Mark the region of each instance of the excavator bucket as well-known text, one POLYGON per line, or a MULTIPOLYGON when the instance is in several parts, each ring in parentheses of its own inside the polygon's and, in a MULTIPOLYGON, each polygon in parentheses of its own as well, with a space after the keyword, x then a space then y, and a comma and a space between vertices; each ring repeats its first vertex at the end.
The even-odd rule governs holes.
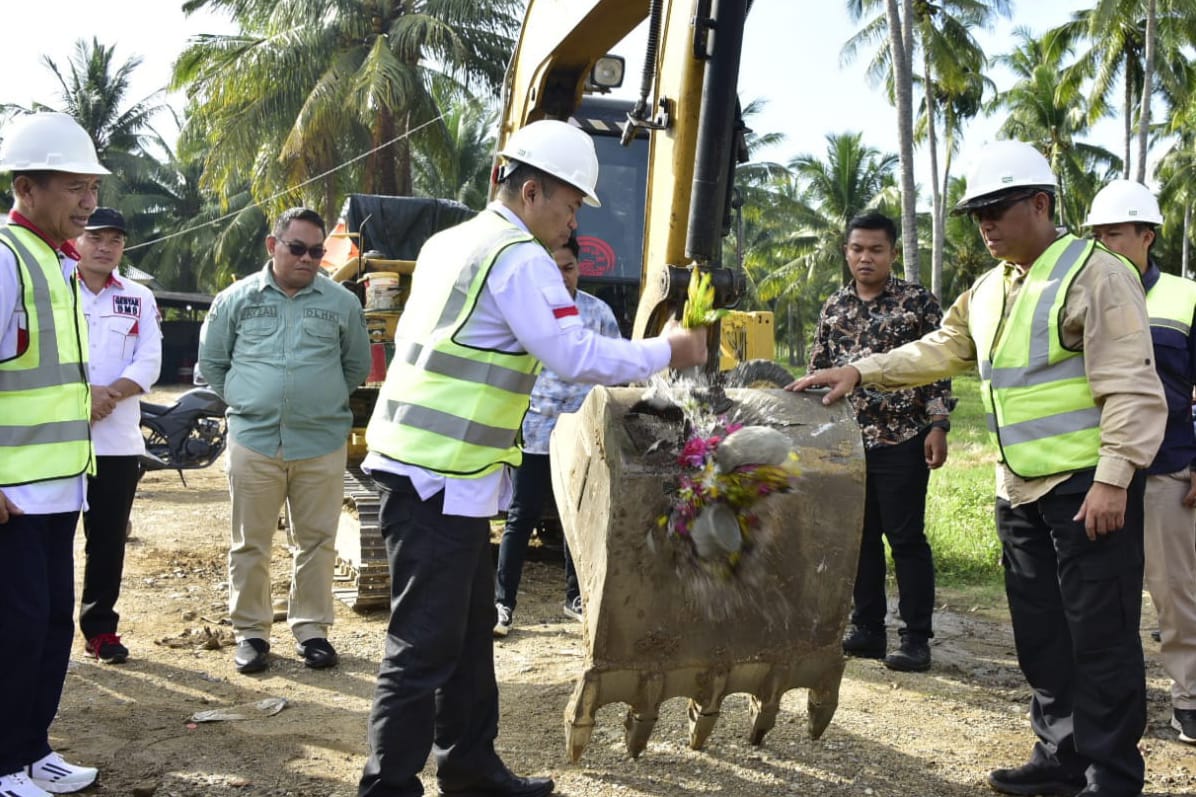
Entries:
POLYGON ((820 736, 835 713, 844 663, 841 639, 849 612, 863 518, 865 471, 861 436, 847 401, 826 408, 815 395, 760 389, 730 389, 724 416, 741 424, 768 426, 786 435, 797 455, 800 472, 792 491, 767 495, 756 506, 769 542, 746 552, 730 574, 712 575, 697 559, 691 541, 671 533, 661 521, 673 507, 670 491, 681 469, 676 458, 686 436, 685 423, 638 411, 643 389, 595 387, 578 413, 561 415, 552 438, 553 483, 561 522, 577 569, 584 602, 584 667, 565 710, 566 743, 571 760, 578 760, 589 741, 598 708, 617 701, 628 705, 624 741, 633 758, 645 749, 663 701, 676 697, 689 698, 690 747, 700 749, 716 724, 724 697, 735 692, 751 696, 751 744, 759 744, 774 725, 782 696, 792 688, 808 688, 808 730, 813 739, 820 736))

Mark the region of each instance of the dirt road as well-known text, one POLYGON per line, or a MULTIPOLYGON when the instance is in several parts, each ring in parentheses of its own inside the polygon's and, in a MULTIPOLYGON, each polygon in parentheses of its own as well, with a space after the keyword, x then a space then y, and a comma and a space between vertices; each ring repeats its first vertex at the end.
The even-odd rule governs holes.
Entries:
MULTIPOLYGON (((171 472, 146 475, 138 495, 121 602, 121 630, 132 657, 124 666, 99 665, 84 657, 79 639, 51 740, 68 758, 101 767, 101 781, 89 794, 170 797, 352 795, 364 761, 366 723, 385 622, 383 614, 359 615, 339 604, 332 640, 341 653, 341 666, 330 671, 307 671, 295 655, 285 623, 274 626, 272 667, 263 675, 241 676, 233 668, 226 605, 227 492, 219 466, 187 474, 188 488, 171 472), (279 696, 288 702, 280 714, 243 721, 190 722, 196 712, 235 707, 279 696)), ((989 794, 983 778, 991 768, 1021 763, 1031 747, 1026 690, 1014 660, 1011 633, 999 599, 991 606, 956 605, 950 594, 938 616, 930 674, 893 674, 874 661, 849 662, 837 714, 821 741, 805 736, 805 695, 799 690, 786 695, 777 726, 758 749, 745 742, 749 724, 745 697, 730 697, 704 751, 689 751, 684 701, 667 702, 649 746, 638 760, 629 759, 623 746, 621 705, 603 708, 591 743, 578 765, 567 762, 561 713, 581 666, 580 626, 561 615, 563 570, 554 554, 529 561, 514 632, 495 647, 502 702, 499 746, 503 756, 518 772, 555 775, 559 794, 571 797, 651 797, 686 794, 749 797, 768 795, 931 795, 945 797, 989 794)), ((1148 767, 1147 795, 1196 795, 1196 749, 1179 743, 1168 726, 1169 700, 1155 645, 1145 635, 1150 691, 1149 726, 1142 744, 1148 767)), ((273 577, 276 594, 284 594, 288 576, 284 536, 279 532, 273 577)), ((428 771, 424 783, 435 794, 434 777, 428 771)))

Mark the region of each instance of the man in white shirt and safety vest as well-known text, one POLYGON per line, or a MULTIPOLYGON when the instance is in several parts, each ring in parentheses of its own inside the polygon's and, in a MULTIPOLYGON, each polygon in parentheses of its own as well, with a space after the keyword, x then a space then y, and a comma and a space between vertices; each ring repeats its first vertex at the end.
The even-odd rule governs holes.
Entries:
POLYGON ((991 438, 998 452, 996 520, 1018 661, 1032 690, 1031 725, 1038 739, 1027 764, 991 771, 987 782, 996 792, 1020 795, 1059 794, 1107 797, 1139 797, 1144 783, 1144 763, 1138 744, 1146 724, 1145 672, 1139 629, 1143 575, 1143 474, 1159 448, 1168 412, 1154 364, 1142 283, 1134 268, 1099 245, 1054 227, 1056 180, 1043 154, 1024 142, 998 140, 981 151, 956 211, 972 217, 990 253, 1003 262, 983 275, 953 303, 938 330, 896 349, 798 379, 788 389, 831 386, 824 403, 836 401, 859 384, 884 388, 908 387, 978 369, 991 438))
POLYGON ((96 457, 96 474, 88 478, 87 509, 84 513, 85 563, 78 624, 86 643, 86 653, 104 663, 120 664, 130 655, 117 632, 119 616, 114 607, 119 596, 124 560, 126 531, 140 474, 139 457, 146 450, 140 427, 140 404, 136 397, 148 391, 159 377, 162 355, 159 313, 151 290, 118 274, 126 237, 124 216, 116 209, 101 207, 92 212, 83 234, 74 241, 81 256, 78 266, 82 301, 89 328, 89 375, 93 400, 92 434, 96 457))
POLYGON ((1172 725, 1183 742, 1196 745, 1196 436, 1193 429, 1191 399, 1196 381, 1196 282, 1162 272, 1149 254, 1163 220, 1157 200, 1146 186, 1131 180, 1115 180, 1095 195, 1086 223, 1096 239, 1134 264, 1143 277, 1157 372, 1164 388, 1168 410, 1163 442, 1155 459, 1146 470, 1144 547, 1145 551, 1145 580, 1158 616, 1163 666, 1172 680, 1172 725))
POLYGON ((538 120, 513 133, 500 155, 506 160, 494 173, 498 196, 479 216, 428 239, 419 254, 410 297, 396 332, 396 350, 367 431, 369 454, 364 464, 382 492, 380 519, 389 560, 392 610, 368 728, 370 752, 359 786, 358 797, 416 797, 424 792, 418 776, 432 751, 440 794, 452 797, 544 797, 555 788, 552 779, 513 775, 494 750, 498 721, 498 695, 493 662, 494 576, 489 543, 489 519, 510 503, 510 470, 520 464, 519 429, 541 363, 569 381, 612 384, 643 379, 667 367, 681 368, 706 363, 706 331, 676 328, 659 338, 635 341, 603 337, 585 327, 550 253, 567 242, 582 203, 597 206, 598 163, 592 139, 579 129, 557 120, 538 120))
POLYGON ((86 476, 95 472, 90 432, 92 407, 87 374, 87 331, 75 268, 79 257, 72 241, 80 235, 96 205, 101 175, 110 174, 98 161, 91 137, 70 115, 39 113, 18 117, 5 126, 0 152, 0 171, 11 172, 14 206, 7 225, 0 227, 0 638, 20 641, 20 651, 0 658, 0 793, 6 797, 38 797, 81 790, 96 781, 97 769, 69 764, 50 747, 48 731, 58 708, 74 635, 74 533, 85 498, 86 476))

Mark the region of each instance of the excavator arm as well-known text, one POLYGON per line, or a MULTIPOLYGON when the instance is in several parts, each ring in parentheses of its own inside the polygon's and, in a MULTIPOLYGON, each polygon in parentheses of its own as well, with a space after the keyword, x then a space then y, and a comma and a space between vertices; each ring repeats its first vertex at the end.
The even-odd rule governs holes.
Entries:
MULTIPOLYGON (((500 150, 509 135, 523 125, 541 118, 569 119, 578 110, 592 66, 641 23, 648 21, 645 65, 639 101, 630 115, 623 139, 625 144, 642 128, 649 131, 640 294, 633 324, 633 337, 653 336, 683 304, 690 276, 696 268, 713 273, 717 306, 732 306, 743 292, 743 279, 736 271, 721 267, 721 239, 729 227, 728 199, 735 162, 744 156, 736 93, 743 31, 750 0, 529 0, 525 18, 507 75, 499 134, 500 150)), ((597 189, 601 198, 603 188, 601 172, 597 189)))

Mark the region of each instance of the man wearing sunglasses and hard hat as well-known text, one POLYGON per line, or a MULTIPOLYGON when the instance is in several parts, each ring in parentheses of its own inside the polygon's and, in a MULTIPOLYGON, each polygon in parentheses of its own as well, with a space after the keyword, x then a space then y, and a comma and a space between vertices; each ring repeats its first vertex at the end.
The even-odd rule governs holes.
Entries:
POLYGON ((1032 690, 1031 725, 1039 739, 1025 765, 990 772, 988 783, 997 792, 1021 795, 1054 794, 1138 797, 1144 784, 1144 762, 1138 746, 1146 721, 1145 676, 1139 626, 1143 572, 1143 469, 1151 463, 1162 439, 1168 410, 1154 365, 1142 282, 1133 267, 1101 246, 1055 228, 1056 180, 1046 159, 1028 143, 999 140, 980 152, 956 212, 972 217, 990 253, 1003 262, 979 278, 950 308, 939 330, 895 350, 797 380, 789 389, 830 386, 825 402, 835 401, 858 384, 887 388, 908 387, 978 368, 991 437, 998 451, 996 525, 1002 544, 1006 588, 1019 663, 1032 690))
POLYGON ((494 670, 492 629, 497 624, 488 519, 511 503, 511 469, 520 465, 519 432, 540 363, 568 381, 612 384, 643 379, 660 370, 698 365, 706 361, 706 331, 675 329, 658 338, 634 341, 604 337, 586 327, 550 253, 568 241, 582 203, 597 206, 598 163, 593 142, 585 132, 562 121, 541 119, 514 132, 500 153, 505 162, 492 174, 498 185, 496 200, 475 218, 428 239, 418 257, 410 296, 396 332, 396 352, 367 430, 368 456, 365 463, 382 492, 380 520, 389 561, 392 595, 385 656, 380 669, 368 729, 371 750, 358 790, 359 797, 416 797, 424 792, 419 777, 430 751, 435 759, 440 794, 457 797, 544 797, 555 788, 551 778, 514 776, 495 751, 499 702, 494 670))
POLYGON ((94 472, 95 462, 89 423, 93 410, 87 370, 87 330, 76 272, 79 255, 72 242, 82 233, 96 205, 101 176, 111 173, 99 163, 91 137, 71 116, 59 113, 36 113, 15 118, 0 131, 0 170, 11 173, 14 206, 7 224, 0 228, 0 638, 19 641, 19 651, 0 657, 0 793, 9 797, 38 797, 81 790, 95 782, 97 769, 69 764, 50 748, 48 732, 59 704, 74 634, 74 533, 85 500, 86 476, 94 472))

